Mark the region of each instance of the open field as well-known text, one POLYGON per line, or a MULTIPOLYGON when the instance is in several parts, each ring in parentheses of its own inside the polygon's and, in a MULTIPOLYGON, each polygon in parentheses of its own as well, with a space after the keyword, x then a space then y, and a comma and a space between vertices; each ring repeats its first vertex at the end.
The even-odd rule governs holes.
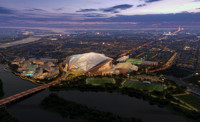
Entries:
POLYGON ((200 98, 190 95, 181 95, 176 97, 188 104, 194 107, 200 111, 200 98))
POLYGON ((123 85, 122 87, 132 88, 145 90, 152 91, 163 91, 164 87, 159 85, 147 84, 139 82, 130 81, 126 81, 123 85))
POLYGON ((138 65, 142 63, 143 60, 141 59, 135 59, 131 58, 129 59, 125 62, 130 62, 132 64, 138 64, 138 65))
POLYGON ((86 84, 96 85, 100 85, 108 83, 113 84, 115 83, 115 80, 112 78, 87 78, 86 80, 86 84))

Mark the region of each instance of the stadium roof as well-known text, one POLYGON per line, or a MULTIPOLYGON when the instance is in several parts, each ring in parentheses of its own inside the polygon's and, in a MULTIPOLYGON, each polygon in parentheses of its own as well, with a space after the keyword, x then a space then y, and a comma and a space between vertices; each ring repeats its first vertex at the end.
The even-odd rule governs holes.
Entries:
POLYGON ((107 57, 103 54, 91 52, 89 53, 79 54, 70 56, 69 58, 68 56, 68 64, 69 70, 74 69, 78 70, 87 71, 100 64, 103 62, 112 60, 112 58, 107 57))

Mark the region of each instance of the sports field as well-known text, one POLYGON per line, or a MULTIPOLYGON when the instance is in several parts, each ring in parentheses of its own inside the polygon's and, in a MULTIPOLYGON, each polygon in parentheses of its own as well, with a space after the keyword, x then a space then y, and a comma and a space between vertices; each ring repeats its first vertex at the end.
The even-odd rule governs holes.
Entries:
POLYGON ((114 84, 115 82, 116 81, 112 78, 87 78, 86 80, 86 84, 97 85, 108 84, 106 83, 114 84))
POLYGON ((163 86, 151 84, 147 84, 139 82, 130 81, 126 81, 125 83, 124 81, 123 87, 132 88, 145 90, 152 91, 163 91, 164 87, 163 89, 163 86))
POLYGON ((125 62, 129 62, 133 65, 136 64, 140 65, 141 64, 143 60, 141 59, 135 59, 131 58, 129 59, 125 62))
POLYGON ((189 104, 194 107, 200 111, 200 98, 190 95, 181 95, 176 97, 178 98, 188 104, 189 104))

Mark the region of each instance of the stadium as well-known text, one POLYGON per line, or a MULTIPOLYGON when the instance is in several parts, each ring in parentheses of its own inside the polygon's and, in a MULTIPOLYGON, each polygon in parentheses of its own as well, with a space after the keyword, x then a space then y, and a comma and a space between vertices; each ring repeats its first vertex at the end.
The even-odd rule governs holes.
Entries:
POLYGON ((101 74, 103 72, 107 70, 110 70, 112 67, 112 60, 114 59, 107 57, 103 54, 91 52, 89 53, 79 54, 70 56, 66 58, 65 63, 66 67, 64 68, 68 70, 66 71, 81 71, 85 73, 97 74, 101 74))

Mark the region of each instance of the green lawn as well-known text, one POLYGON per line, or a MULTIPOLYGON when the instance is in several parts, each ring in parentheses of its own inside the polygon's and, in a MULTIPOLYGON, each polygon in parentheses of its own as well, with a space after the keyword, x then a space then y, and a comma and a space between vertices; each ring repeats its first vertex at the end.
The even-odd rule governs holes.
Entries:
POLYGON ((129 62, 134 65, 135 64, 141 65, 139 64, 141 64, 143 60, 141 59, 135 59, 131 58, 129 59, 125 62, 129 62))
POLYGON ((123 85, 123 87, 132 88, 145 90, 152 91, 163 91, 164 87, 163 89, 163 86, 150 84, 147 84, 139 82, 130 81, 126 81, 123 85))
POLYGON ((180 95, 182 96, 178 96, 176 97, 182 100, 187 103, 196 108, 200 111, 200 98, 190 95, 180 95))
POLYGON ((86 80, 86 84, 96 85, 100 85, 108 83, 114 84, 115 82, 116 81, 112 78, 87 78, 86 80))

